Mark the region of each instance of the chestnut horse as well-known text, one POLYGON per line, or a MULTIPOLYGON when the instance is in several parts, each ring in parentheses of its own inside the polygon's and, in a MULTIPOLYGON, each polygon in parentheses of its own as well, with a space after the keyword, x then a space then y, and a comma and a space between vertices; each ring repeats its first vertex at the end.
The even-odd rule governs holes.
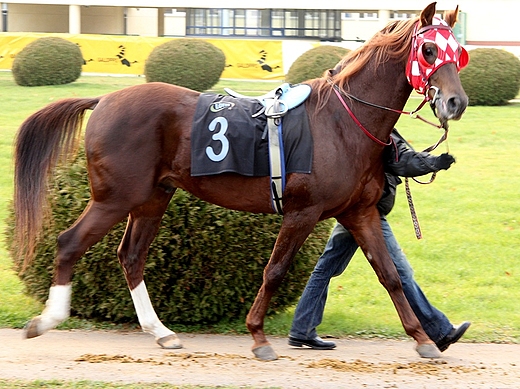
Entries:
MULTIPOLYGON (((161 219, 176 189, 181 188, 206 201, 231 209, 256 213, 273 213, 269 177, 250 177, 231 173, 193 177, 191 173, 191 128, 200 92, 162 83, 149 83, 127 88, 96 98, 69 98, 51 104, 30 116, 20 127, 15 144, 15 207, 17 243, 28 267, 39 232, 43 226, 47 181, 62 156, 73 153, 81 135, 81 124, 87 110, 92 110, 84 135, 92 197, 85 210, 75 223, 58 237, 55 275, 44 311, 27 324, 25 333, 28 338, 36 337, 55 327, 69 316, 73 266, 91 245, 95 244, 117 223, 128 217, 127 228, 116 253, 124 271, 142 330, 154 335, 157 343, 164 348, 182 348, 178 336, 161 323, 152 306, 143 278, 143 272, 148 249, 158 230, 161 219)), ((398 274, 386 248, 376 207, 383 186, 382 151, 398 118, 414 87, 423 93, 430 102, 442 124, 461 118, 468 102, 458 76, 465 52, 456 42, 455 55, 448 56, 440 43, 427 39, 416 48, 418 39, 429 32, 448 34, 454 39, 451 29, 456 20, 457 10, 445 13, 445 21, 435 18, 435 3, 431 3, 416 19, 391 23, 358 49, 351 52, 337 67, 322 78, 307 81, 313 90, 305 103, 313 138, 312 173, 288 173, 283 194, 283 221, 260 288, 246 319, 246 325, 254 340, 253 351, 256 357, 265 361, 278 358, 263 332, 264 319, 271 297, 282 281, 293 258, 318 221, 333 217, 351 231, 393 302, 407 334, 417 341, 416 349, 422 357, 440 357, 439 351, 423 330, 404 295, 398 274), (422 88, 413 86, 413 73, 405 74, 409 63, 420 71, 422 88), (370 132, 369 137, 360 128, 370 132)))

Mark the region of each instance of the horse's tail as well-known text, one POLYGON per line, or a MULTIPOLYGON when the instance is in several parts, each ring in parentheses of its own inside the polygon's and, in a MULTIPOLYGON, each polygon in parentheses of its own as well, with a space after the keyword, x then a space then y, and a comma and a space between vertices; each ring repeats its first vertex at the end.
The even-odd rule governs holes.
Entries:
POLYGON ((33 257, 36 241, 42 228, 44 210, 47 203, 47 181, 59 161, 76 151, 86 110, 95 108, 100 98, 70 98, 55 102, 36 112, 26 119, 20 127, 15 141, 14 160, 14 214, 15 218, 14 249, 18 258, 24 258, 24 269, 33 257))

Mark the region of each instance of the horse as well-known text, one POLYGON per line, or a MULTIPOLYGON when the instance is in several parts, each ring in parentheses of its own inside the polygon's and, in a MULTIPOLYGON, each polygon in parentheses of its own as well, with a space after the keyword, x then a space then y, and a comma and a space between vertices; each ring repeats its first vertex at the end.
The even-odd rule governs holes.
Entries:
MULTIPOLYGON (((153 335, 158 346, 169 349, 182 348, 179 337, 159 320, 147 291, 143 274, 148 249, 157 232, 163 215, 176 190, 180 188, 208 202, 231 209, 255 213, 270 214, 275 212, 272 204, 270 177, 253 177, 232 173, 196 176, 190 174, 191 161, 190 151, 191 128, 200 93, 183 87, 161 83, 146 83, 94 98, 70 98, 51 103, 28 117, 19 128, 14 147, 15 174, 14 178, 15 242, 24 266, 28 266, 45 217, 47 183, 56 165, 77 151, 86 112, 91 112, 84 134, 91 197, 81 216, 57 238, 56 267, 46 306, 42 312, 27 323, 24 334, 28 338, 39 336, 66 320, 70 314, 71 282, 74 265, 91 245, 95 244, 117 223, 127 218, 126 230, 117 251, 142 330, 153 335)), ((416 350, 421 357, 440 357, 440 352, 424 331, 404 296, 398 274, 387 252, 376 207, 383 185, 382 152, 404 106, 414 88, 423 94, 434 110, 441 124, 447 129, 447 121, 460 119, 469 103, 457 75, 468 55, 457 42, 451 52, 430 36, 440 34, 456 42, 451 29, 456 21, 458 9, 446 12, 443 20, 435 17, 435 2, 425 8, 417 18, 392 22, 357 49, 349 53, 334 70, 305 83, 311 87, 311 93, 304 103, 313 139, 312 166, 311 173, 287 173, 283 199, 283 221, 256 297, 246 317, 246 325, 253 338, 252 354, 261 361, 278 359, 264 332, 264 320, 271 298, 281 283, 293 258, 318 221, 333 217, 351 231, 395 306, 406 333, 416 340, 416 350)))

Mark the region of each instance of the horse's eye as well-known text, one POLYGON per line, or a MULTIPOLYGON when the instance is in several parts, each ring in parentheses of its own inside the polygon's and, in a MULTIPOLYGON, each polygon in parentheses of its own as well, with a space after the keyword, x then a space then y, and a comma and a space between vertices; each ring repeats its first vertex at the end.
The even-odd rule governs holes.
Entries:
POLYGON ((424 59, 431 65, 433 65, 437 57, 438 52, 437 49, 436 45, 432 43, 427 43, 422 46, 422 54, 424 59))

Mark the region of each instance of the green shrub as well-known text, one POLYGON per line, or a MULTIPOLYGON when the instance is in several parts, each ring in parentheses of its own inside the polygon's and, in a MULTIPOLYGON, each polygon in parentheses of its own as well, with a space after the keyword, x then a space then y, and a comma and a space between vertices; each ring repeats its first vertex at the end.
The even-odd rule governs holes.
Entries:
POLYGON ((308 50, 296 59, 291 66, 286 76, 286 81, 292 84, 296 84, 308 80, 321 77, 326 70, 331 69, 349 52, 349 50, 338 46, 328 45, 324 45, 308 50))
POLYGON ((505 104, 510 100, 516 97, 520 88, 520 60, 513 54, 505 50, 489 48, 480 48, 469 51, 470 58, 470 62, 467 67, 461 70, 460 75, 461 82, 464 89, 469 98, 469 105, 477 105, 492 106, 505 104))
POLYGON ((218 82, 225 67, 225 55, 221 50, 210 43, 199 39, 183 39, 176 39, 155 47, 145 62, 145 74, 147 82, 164 82, 181 86, 202 92, 211 88, 218 82))
POLYGON ((62 85, 63 84, 72 83, 80 77, 82 68, 84 61, 80 48, 75 44, 62 38, 56 37, 45 37, 36 40, 30 43, 21 50, 16 56, 13 62, 12 71, 15 81, 18 85, 25 86, 62 85))
MULTIPOLYGON (((179 189, 164 216, 158 235, 151 246, 145 268, 145 280, 152 300, 159 316, 166 323, 207 324, 244 319, 262 282, 263 270, 269 258, 280 226, 281 217, 276 215, 258 215, 228 210, 202 201, 179 189)), ((113 322, 135 322, 135 312, 122 270, 116 256, 116 250, 123 235, 125 223, 120 223, 112 229, 106 237, 86 253, 76 265, 73 280, 72 313, 78 317, 113 322)), ((84 155, 82 152, 75 161, 66 168, 59 168, 51 186, 50 195, 52 214, 36 251, 35 259, 21 276, 28 293, 41 302, 46 300, 53 273, 57 234, 72 224, 85 207, 90 196, 84 155)), ((285 279, 270 306, 270 314, 295 304, 302 291, 310 273, 328 238, 332 224, 330 220, 319 223, 296 257, 285 279)), ((12 247, 12 216, 7 222, 7 244, 12 247)), ((22 263, 15 261, 15 270, 20 271, 22 263)))

